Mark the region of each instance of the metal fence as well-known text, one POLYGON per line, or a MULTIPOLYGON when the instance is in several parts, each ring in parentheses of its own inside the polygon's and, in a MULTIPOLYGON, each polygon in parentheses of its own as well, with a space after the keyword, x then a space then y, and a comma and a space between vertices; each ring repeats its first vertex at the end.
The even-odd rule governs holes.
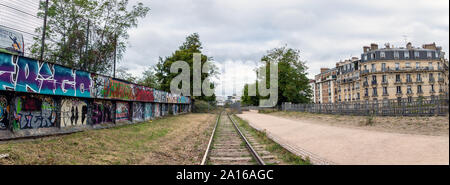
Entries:
POLYGON ((348 102, 324 104, 294 104, 287 102, 282 102, 282 111, 288 111, 304 112, 315 113, 333 114, 348 115, 360 115, 367 116, 369 115, 378 116, 443 116, 448 115, 449 111, 449 98, 443 99, 417 99, 413 101, 407 99, 374 101, 352 102, 348 102))

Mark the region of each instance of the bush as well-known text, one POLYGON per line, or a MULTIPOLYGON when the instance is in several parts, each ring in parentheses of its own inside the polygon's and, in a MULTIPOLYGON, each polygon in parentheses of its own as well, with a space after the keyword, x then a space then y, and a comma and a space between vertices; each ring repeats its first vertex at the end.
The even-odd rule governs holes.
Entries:
POLYGON ((197 113, 205 113, 213 111, 217 108, 216 107, 211 105, 211 104, 205 101, 201 100, 196 100, 194 103, 193 109, 192 112, 197 113))

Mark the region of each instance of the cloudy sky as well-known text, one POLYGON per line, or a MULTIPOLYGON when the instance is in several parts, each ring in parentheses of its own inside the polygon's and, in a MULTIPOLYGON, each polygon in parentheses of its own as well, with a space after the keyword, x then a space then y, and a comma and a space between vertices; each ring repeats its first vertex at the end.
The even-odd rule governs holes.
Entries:
POLYGON ((363 46, 372 43, 378 43, 381 47, 385 42, 395 46, 404 46, 406 40, 416 46, 433 42, 442 47, 448 59, 449 43, 449 0, 395 0, 342 0, 336 1, 312 0, 176 0, 131 0, 130 5, 140 1, 152 9, 146 18, 140 20, 138 28, 130 30, 129 47, 120 65, 127 67, 132 74, 139 77, 145 68, 156 64, 159 56, 168 56, 182 44, 186 36, 195 32, 199 33, 204 49, 203 53, 212 56, 221 69, 221 74, 217 80, 216 95, 230 95, 234 93, 240 94, 244 83, 253 81, 255 78, 253 70, 260 59, 269 49, 285 45, 301 50, 301 59, 305 61, 308 67, 308 77, 313 78, 319 71, 321 67, 333 67, 337 61, 354 56, 360 56, 363 46))

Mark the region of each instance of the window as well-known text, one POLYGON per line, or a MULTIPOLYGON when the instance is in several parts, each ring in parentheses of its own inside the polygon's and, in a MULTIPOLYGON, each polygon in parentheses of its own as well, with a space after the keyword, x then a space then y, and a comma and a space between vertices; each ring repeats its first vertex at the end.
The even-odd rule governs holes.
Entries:
POLYGON ((383 51, 380 52, 380 57, 383 58, 385 58, 385 52, 383 51))
POLYGON ((374 87, 373 90, 373 94, 372 92, 373 96, 377 96, 377 88, 374 87))
POLYGON ((357 93, 357 99, 360 99, 360 93, 357 93))
POLYGON ((431 51, 428 51, 427 54, 427 58, 432 58, 432 54, 431 51))
POLYGON ((439 56, 438 52, 435 52, 435 58, 439 58, 439 56))
POLYGON ((422 87, 423 86, 419 85, 417 87, 417 93, 422 93, 422 87))
POLYGON ((364 65, 364 70, 367 70, 367 65, 364 65))
POLYGON ((433 70, 433 66, 432 62, 429 62, 428 65, 429 70, 433 70))
POLYGON ((406 68, 410 68, 411 66, 409 62, 408 62, 404 65, 406 65, 406 68))
POLYGON ((367 61, 367 55, 365 55, 363 56, 365 61, 367 61))
POLYGON ((398 70, 399 70, 399 65, 400 67, 399 63, 395 63, 395 69, 398 70))
POLYGON ((376 72, 376 69, 375 64, 371 64, 371 70, 372 72, 376 72))
POLYGON ((382 71, 385 71, 386 69, 386 63, 382 63, 382 71))
POLYGON ((417 51, 415 51, 414 54, 415 58, 419 58, 420 57, 420 53, 417 51))
POLYGON ((405 51, 404 54, 404 58, 408 59, 409 57, 409 51, 405 51))
POLYGON ((397 90, 397 94, 401 94, 402 93, 401 88, 401 86, 397 86, 396 88, 397 90))
POLYGON ((397 74, 396 77, 396 82, 401 82, 400 74, 397 74))
POLYGON ((417 74, 417 82, 422 82, 421 75, 422 74, 417 74))
POLYGON ((383 95, 387 95, 388 94, 387 89, 387 87, 383 87, 383 95))
POLYGON ((375 82, 377 81, 376 76, 377 75, 372 75, 372 81, 376 81, 375 82))
POLYGON ((411 74, 406 74, 406 81, 408 82, 412 82, 411 78, 411 74))
POLYGON ((433 73, 429 73, 429 80, 430 82, 434 82, 434 80, 433 73))
POLYGON ((375 55, 376 57, 375 53, 372 53, 371 55, 371 59, 375 59, 375 55))
POLYGON ((387 82, 387 76, 386 75, 382 75, 382 82, 385 83, 387 82))
POLYGON ((408 103, 411 103, 412 101, 412 97, 410 95, 408 98, 408 103))
POLYGON ((432 85, 431 83, 431 92, 435 92, 434 87, 433 83, 432 85))
POLYGON ((407 88, 407 94, 412 94, 412 90, 410 85, 408 85, 407 88))
POLYGON ((394 53, 394 58, 397 59, 399 58, 399 53, 400 52, 396 51, 394 53))
POLYGON ((365 88, 365 96, 368 96, 368 88, 365 88))
POLYGON ((419 69, 420 67, 420 63, 418 62, 416 62, 416 69, 419 69))

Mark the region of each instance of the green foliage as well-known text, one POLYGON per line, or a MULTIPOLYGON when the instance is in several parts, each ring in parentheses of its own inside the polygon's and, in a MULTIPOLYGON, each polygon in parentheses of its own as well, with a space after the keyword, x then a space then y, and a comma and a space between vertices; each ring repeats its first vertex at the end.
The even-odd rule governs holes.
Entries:
MULTIPOLYGON (((173 63, 177 61, 184 61, 188 63, 190 67, 190 82, 190 93, 193 99, 200 100, 211 101, 209 102, 215 101, 215 95, 209 96, 202 95, 198 97, 193 96, 193 53, 201 53, 202 45, 200 41, 200 37, 198 33, 194 33, 186 37, 186 41, 170 56, 164 58, 160 57, 158 62, 155 68, 157 80, 159 83, 161 90, 170 92, 170 83, 172 79, 176 77, 180 73, 170 73, 170 68, 173 63)), ((214 64, 212 64, 209 72, 202 71, 201 76, 201 84, 204 80, 208 80, 212 77, 218 74, 217 68, 214 64)), ((201 55, 201 62, 202 66, 207 62, 213 59, 205 55, 201 55)), ((212 83, 212 89, 214 86, 212 83)))
POLYGON ((207 113, 215 110, 216 108, 216 107, 205 101, 201 100, 196 100, 194 103, 194 107, 192 111, 192 112, 197 113, 207 113))
MULTIPOLYGON (((127 10, 128 4, 128 0, 76 0, 72 1, 66 0, 49 0, 46 33, 45 55, 44 60, 51 62, 98 73, 111 74, 114 58, 115 44, 117 41, 117 59, 121 58, 126 49, 126 42, 128 38, 128 30, 133 27, 136 27, 138 18, 145 17, 149 10, 149 7, 144 7, 142 3, 132 6, 131 10, 127 10)), ((36 28, 37 37, 34 37, 34 43, 30 48, 32 55, 37 58, 40 56, 41 43, 42 27, 36 28)), ((37 15, 43 19, 45 10, 45 1, 41 1, 40 9, 37 15)))
MULTIPOLYGON (((271 49, 260 60, 266 64, 266 75, 269 76, 270 68, 269 63, 276 63, 278 66, 278 106, 283 102, 302 103, 307 103, 311 101, 312 91, 309 85, 309 80, 306 76, 307 72, 306 73, 307 68, 304 62, 300 60, 300 51, 295 49, 284 47, 271 49)), ((243 104, 248 105, 259 105, 259 98, 268 98, 266 97, 260 97, 259 93, 252 97, 248 96, 248 92, 249 86, 256 86, 256 89, 258 89, 258 83, 263 83, 261 78, 259 76, 258 79, 255 83, 251 84, 246 84, 243 91, 244 93, 242 97, 243 104)), ((270 87, 269 82, 270 78, 267 78, 265 84, 266 82, 266 87, 270 87)))
POLYGON ((160 89, 160 85, 155 73, 155 71, 151 68, 149 68, 145 70, 142 75, 142 79, 141 77, 137 82, 140 86, 141 85, 158 89, 160 89))

